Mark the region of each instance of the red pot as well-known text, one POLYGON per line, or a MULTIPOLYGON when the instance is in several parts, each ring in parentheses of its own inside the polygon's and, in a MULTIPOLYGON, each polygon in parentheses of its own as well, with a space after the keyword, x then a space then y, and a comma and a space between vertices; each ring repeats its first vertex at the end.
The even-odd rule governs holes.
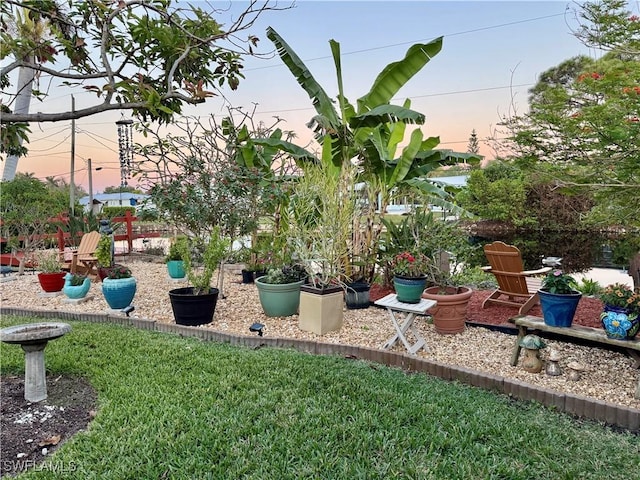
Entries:
POLYGON ((62 272, 48 273, 38 273, 38 279, 41 286, 44 291, 49 293, 53 292, 57 292, 61 291, 64 285, 64 279, 66 272, 62 272))

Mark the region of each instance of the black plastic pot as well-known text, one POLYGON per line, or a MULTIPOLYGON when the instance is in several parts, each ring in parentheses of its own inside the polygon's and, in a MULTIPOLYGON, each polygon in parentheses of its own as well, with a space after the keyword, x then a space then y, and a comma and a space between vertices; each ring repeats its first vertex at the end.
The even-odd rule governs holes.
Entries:
POLYGON ((249 270, 244 269, 243 268, 241 272, 242 276, 242 283, 245 284, 249 284, 254 283, 254 272, 249 270))
POLYGON ((219 293, 219 289, 215 288, 210 288, 209 293, 198 295, 193 294, 193 287, 185 287, 171 290, 170 289, 169 294, 173 312, 176 323, 182 325, 194 326, 211 323, 212 321, 219 293))
POLYGON ((369 294, 370 290, 370 285, 365 282, 356 282, 348 284, 345 290, 345 301, 347 309, 362 309, 370 307, 370 298, 369 294))

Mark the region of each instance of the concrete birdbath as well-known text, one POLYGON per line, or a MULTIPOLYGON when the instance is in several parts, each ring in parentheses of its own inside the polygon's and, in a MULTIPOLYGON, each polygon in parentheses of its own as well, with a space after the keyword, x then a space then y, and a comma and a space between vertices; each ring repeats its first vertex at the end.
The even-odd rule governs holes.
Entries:
POLYGON ((51 323, 28 324, 9 327, 0 330, 0 341, 11 344, 19 344, 25 352, 25 399, 32 403, 41 401, 47 398, 46 373, 44 359, 44 350, 48 341, 56 339, 71 331, 71 326, 65 323, 51 323))

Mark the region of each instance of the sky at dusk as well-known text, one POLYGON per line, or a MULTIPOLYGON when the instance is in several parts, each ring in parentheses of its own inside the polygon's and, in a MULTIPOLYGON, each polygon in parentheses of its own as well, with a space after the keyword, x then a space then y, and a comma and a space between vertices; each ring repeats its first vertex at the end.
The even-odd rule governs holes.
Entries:
MULTIPOLYGON (((260 38, 259 52, 273 52, 273 45, 265 36, 266 26, 272 26, 296 52, 331 97, 337 94, 335 71, 329 45, 330 38, 340 42, 345 93, 351 104, 367 92, 379 72, 389 63, 401 59, 410 45, 443 36, 443 49, 399 93, 391 102, 399 105, 408 97, 414 109, 426 115, 426 124, 421 127, 426 136, 440 136, 440 147, 466 152, 471 131, 475 129, 481 144, 481 153, 492 159, 493 153, 483 140, 490 136, 502 116, 527 110, 527 92, 543 72, 576 55, 599 55, 583 46, 570 32, 577 27, 573 2, 546 1, 409 1, 313 1, 297 0, 295 8, 286 11, 268 12, 256 22, 250 32, 260 38)), ((250 109, 256 104, 256 118, 269 124, 274 116, 286 119, 281 128, 295 131, 300 145, 307 145, 312 135, 305 124, 315 113, 309 98, 277 56, 267 59, 246 58, 243 81, 236 92, 225 91, 224 95, 230 104, 250 109)), ((128 111, 101 114, 76 121, 75 182, 88 189, 87 159, 102 170, 93 172, 94 193, 120 183, 116 120, 132 118, 128 111)), ((71 121, 30 125, 32 132, 28 156, 19 160, 18 172, 32 172, 39 178, 55 176, 69 180, 71 152, 71 121)), ((57 111, 70 108, 72 92, 78 109, 95 100, 95 94, 55 86, 45 101, 32 100, 31 111, 57 111)), ((185 109, 186 114, 203 116, 228 114, 225 103, 220 96, 198 106, 185 109)), ((241 10, 242 2, 222 3, 216 1, 215 6, 226 6, 228 15, 241 10)))

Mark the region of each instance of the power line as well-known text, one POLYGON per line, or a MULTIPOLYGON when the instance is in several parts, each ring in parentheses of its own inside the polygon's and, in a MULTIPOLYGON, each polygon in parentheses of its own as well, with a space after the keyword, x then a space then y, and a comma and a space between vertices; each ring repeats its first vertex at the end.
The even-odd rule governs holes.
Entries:
POLYGON ((46 149, 34 150, 32 151, 39 152, 44 152, 49 151, 63 144, 66 140, 70 138, 70 135, 68 135, 58 143, 55 145, 46 149))
MULTIPOLYGON (((562 13, 555 14, 510 22, 485 27, 481 27, 464 31, 442 35, 445 37, 450 37, 505 27, 519 24, 526 23, 562 16, 567 12, 563 11, 562 13)), ((342 53, 341 56, 345 56, 374 51, 401 46, 410 45, 430 41, 434 39, 422 39, 418 40, 402 42, 393 44, 390 44, 342 53)), ((263 69, 281 67, 285 64, 279 63, 280 64, 269 65, 244 69, 246 71, 259 70, 263 69)), ((331 59, 330 55, 303 60, 303 62, 308 62, 320 60, 331 59)))
POLYGON ((45 140, 51 137, 59 134, 64 131, 68 129, 70 127, 66 126, 68 127, 64 127, 57 131, 46 136, 33 139, 30 138, 30 143, 32 144, 39 141, 45 140))
MULTIPOLYGON (((445 92, 421 95, 417 95, 402 97, 411 99, 443 96, 461 94, 474 93, 486 91, 532 86, 532 83, 527 83, 521 84, 503 86, 489 87, 474 89, 445 92)), ((288 112, 310 110, 314 110, 313 106, 305 107, 289 109, 284 109, 268 111, 256 111, 256 113, 263 114, 270 114, 288 112)), ((398 100, 398 98, 394 98, 391 100, 398 100)))
MULTIPOLYGON (((118 145, 118 142, 114 140, 102 136, 95 133, 96 132, 92 132, 85 130, 79 130, 80 133, 84 133, 90 136, 94 136, 100 138, 104 140, 112 143, 116 145, 118 145)), ((113 122, 109 123, 112 124, 113 124, 113 122)))
MULTIPOLYGON (((96 138, 95 137, 94 135, 86 131, 82 132, 85 133, 87 135, 96 142, 101 145, 106 149, 111 151, 115 153, 118 153, 118 151, 112 147, 105 144, 96 138)), ((99 137, 102 138, 104 137, 99 137)))

